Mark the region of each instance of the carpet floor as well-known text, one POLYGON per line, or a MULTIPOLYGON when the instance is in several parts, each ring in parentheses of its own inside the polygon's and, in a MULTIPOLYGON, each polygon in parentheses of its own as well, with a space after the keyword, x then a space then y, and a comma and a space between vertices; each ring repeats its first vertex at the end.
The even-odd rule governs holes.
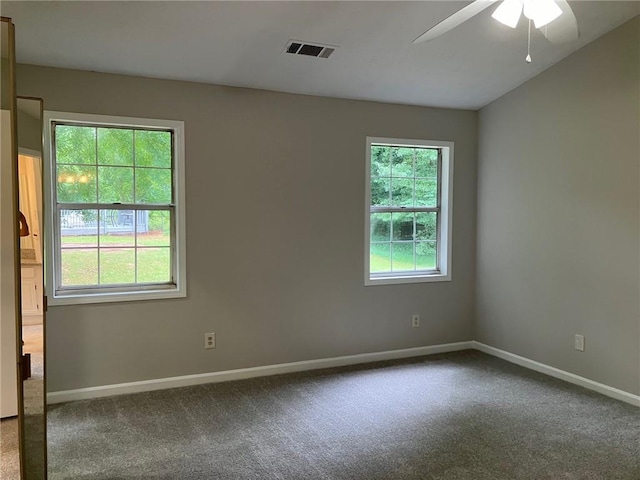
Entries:
MULTIPOLYGON (((24 343, 24 352, 31 354, 31 378, 23 383, 25 421, 25 444, 28 452, 25 463, 29 480, 44 477, 40 472, 44 472, 43 458, 44 440, 44 370, 43 347, 43 324, 23 325, 22 336, 24 343)), ((8 419, 3 419, 0 428, 0 480, 20 480, 20 471, 18 421, 16 417, 8 419)))
POLYGON ((640 480, 640 409, 472 350, 418 358, 197 386, 54 405, 48 409, 49 478, 83 480, 151 479, 370 480, 460 479, 469 480, 557 479, 640 480))
POLYGON ((14 418, 1 419, 0 426, 0 479, 5 480, 20 480, 19 446, 18 435, 18 419, 14 418))

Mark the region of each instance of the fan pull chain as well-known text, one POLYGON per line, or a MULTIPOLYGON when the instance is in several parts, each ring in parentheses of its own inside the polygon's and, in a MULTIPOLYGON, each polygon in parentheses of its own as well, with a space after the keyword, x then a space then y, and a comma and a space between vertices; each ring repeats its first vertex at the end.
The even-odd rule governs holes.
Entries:
POLYGON ((526 63, 531 63, 532 59, 530 54, 531 44, 531 19, 529 19, 528 28, 528 42, 527 55, 525 59, 526 63))

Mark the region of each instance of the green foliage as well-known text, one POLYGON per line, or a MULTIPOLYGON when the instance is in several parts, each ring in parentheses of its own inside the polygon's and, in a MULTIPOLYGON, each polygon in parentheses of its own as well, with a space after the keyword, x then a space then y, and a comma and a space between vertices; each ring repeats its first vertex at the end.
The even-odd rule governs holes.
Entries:
POLYGON ((172 156, 171 133, 163 131, 153 131, 113 128, 105 128, 58 125, 55 132, 58 185, 57 189, 58 203, 136 203, 167 204, 172 203, 172 156))
POLYGON ((97 184, 96 180, 97 174, 97 169, 95 166, 83 165, 58 165, 57 170, 57 198, 58 202, 65 203, 71 202, 78 203, 95 203, 97 200, 97 184))
MULTIPOLYGON (((57 171, 57 199, 59 203, 82 203, 90 205, 95 203, 148 204, 172 204, 172 141, 170 132, 102 127, 87 127, 58 125, 55 132, 57 171)), ((100 285, 167 282, 171 280, 171 210, 89 209, 63 210, 60 220, 62 229, 76 228, 84 235, 61 235, 61 268, 63 285, 100 285), (148 225, 149 232, 134 233, 134 225, 148 225)))
POLYGON ((171 144, 171 132, 137 130, 135 133, 135 162, 137 167, 150 167, 170 169, 172 165, 171 162, 172 155, 171 144))
POLYGON ((400 147, 373 145, 371 149, 371 205, 378 206, 403 206, 407 207, 420 206, 433 207, 437 206, 438 149, 413 147, 400 147))
POLYGON ((56 160, 58 164, 96 164, 96 129, 93 127, 85 127, 58 125, 55 130, 56 152, 56 160))
POLYGON ((98 163, 102 165, 133 166, 134 164, 133 148, 134 130, 110 128, 97 128, 98 150, 98 163))
POLYGON ((170 211, 150 211, 149 213, 148 226, 151 231, 161 233, 166 236, 167 240, 170 230, 170 211))
POLYGON ((432 212, 415 213, 415 240, 437 240, 437 213, 432 212))
POLYGON ((98 201, 101 203, 133 203, 134 199, 134 190, 133 186, 134 180, 134 169, 129 167, 120 167, 100 166, 98 169, 98 201))
MULTIPOLYGON (((438 150, 433 148, 371 145, 371 205, 385 207, 437 207, 438 199, 438 150)), ((434 269, 437 264, 437 212, 386 212, 370 214, 370 269, 372 273, 434 269)))
POLYGON ((370 236, 372 242, 388 241, 427 240, 436 240, 437 230, 437 213, 431 212, 406 213, 402 212, 398 213, 374 213, 370 215, 370 236))
POLYGON ((390 205, 390 148, 382 146, 377 146, 373 145, 371 148, 371 205, 382 206, 386 206, 390 205))
POLYGON ((416 269, 431 269, 435 268, 437 264, 436 260, 437 256, 437 245, 435 241, 429 241, 425 242, 416 242, 415 246, 416 260, 416 269))
POLYGON ((136 203, 161 204, 166 204, 171 203, 172 196, 171 177, 171 169, 136 168, 135 193, 136 203))

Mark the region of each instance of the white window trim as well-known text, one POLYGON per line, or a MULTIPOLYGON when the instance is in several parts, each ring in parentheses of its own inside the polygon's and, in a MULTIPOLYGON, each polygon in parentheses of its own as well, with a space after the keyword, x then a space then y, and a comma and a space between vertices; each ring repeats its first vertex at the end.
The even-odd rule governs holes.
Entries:
POLYGON ((48 302, 50 306, 162 299, 186 297, 186 240, 185 171, 184 121, 164 120, 65 112, 49 111, 44 110, 43 114, 44 124, 44 186, 46 203, 45 208, 45 282, 48 302), (52 174, 54 167, 53 163, 51 125, 54 121, 72 121, 102 125, 132 127, 169 128, 174 131, 174 164, 173 177, 175 188, 175 233, 176 287, 161 286, 138 290, 127 290, 118 292, 72 293, 56 295, 57 286, 55 282, 55 266, 54 220, 57 206, 53 203, 56 176, 52 174))
POLYGON ((364 264, 365 286, 451 281, 452 257, 453 198, 453 182, 454 142, 445 141, 418 140, 375 137, 366 137, 366 175, 365 196, 365 233, 364 264), (411 147, 430 147, 442 149, 440 229, 438 235, 438 263, 441 271, 435 273, 415 272, 400 272, 372 278, 370 274, 370 213, 371 191, 371 144, 382 144, 411 147))

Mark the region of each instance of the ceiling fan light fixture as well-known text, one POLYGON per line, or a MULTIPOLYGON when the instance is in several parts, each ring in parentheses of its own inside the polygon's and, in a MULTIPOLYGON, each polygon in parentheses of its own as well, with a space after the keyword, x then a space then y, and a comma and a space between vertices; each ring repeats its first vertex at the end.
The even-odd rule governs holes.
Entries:
POLYGON ((554 0, 524 0, 524 14, 528 19, 533 20, 536 28, 540 28, 550 23, 562 14, 562 11, 554 0))
POLYGON ((522 0, 504 0, 493 13, 492 18, 511 28, 516 28, 523 10, 523 4, 522 0))

